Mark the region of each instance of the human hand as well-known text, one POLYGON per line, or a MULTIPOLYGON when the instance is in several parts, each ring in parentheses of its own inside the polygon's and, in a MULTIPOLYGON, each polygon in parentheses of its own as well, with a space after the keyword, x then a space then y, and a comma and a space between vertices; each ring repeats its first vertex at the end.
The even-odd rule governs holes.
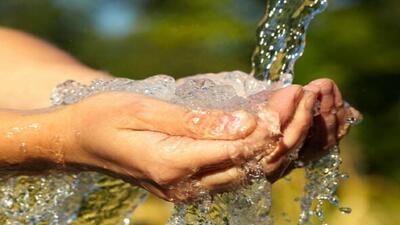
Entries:
POLYGON ((328 153, 331 148, 339 143, 340 140, 349 132, 351 125, 352 125, 362 120, 362 115, 357 110, 345 103, 337 86, 331 79, 318 79, 311 82, 302 89, 312 92, 317 96, 318 102, 317 106, 314 110, 314 115, 311 127, 298 154, 298 158, 295 163, 289 160, 281 166, 280 172, 271 178, 271 181, 275 181, 281 177, 291 172, 295 167, 304 166, 311 162, 319 159, 328 153))
POLYGON ((96 169, 124 179, 141 186, 160 197, 172 201, 181 201, 195 197, 195 190, 186 190, 181 184, 195 184, 194 189, 198 187, 212 191, 239 184, 244 175, 241 166, 245 161, 257 156, 264 163, 266 174, 271 173, 279 167, 284 156, 299 144, 304 137, 311 122, 313 106, 316 98, 308 91, 306 95, 300 86, 293 86, 279 91, 272 96, 268 104, 261 106, 257 118, 243 111, 228 113, 217 111, 193 111, 186 108, 143 96, 129 93, 104 93, 89 97, 78 103, 65 107, 64 114, 68 118, 69 142, 65 152, 65 163, 75 168, 96 169), (305 101, 311 97, 313 101, 305 101))
POLYGON ((344 102, 340 91, 335 82, 329 79, 317 79, 304 86, 305 90, 311 91, 316 94, 320 103, 317 114, 314 118, 314 124, 305 142, 300 154, 300 160, 306 164, 311 161, 319 158, 328 153, 328 151, 342 139, 349 131, 351 125, 362 120, 362 115, 355 109, 344 102))

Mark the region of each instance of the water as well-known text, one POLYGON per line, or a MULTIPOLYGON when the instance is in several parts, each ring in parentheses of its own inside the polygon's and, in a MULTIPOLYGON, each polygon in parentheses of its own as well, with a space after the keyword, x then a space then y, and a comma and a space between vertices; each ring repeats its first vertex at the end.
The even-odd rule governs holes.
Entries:
MULTIPOLYGON (((217 108, 229 111, 239 108, 250 108, 245 105, 251 105, 258 101, 262 101, 266 99, 258 99, 253 96, 260 91, 271 91, 276 88, 284 85, 278 82, 274 85, 269 85, 262 81, 257 80, 243 72, 235 71, 212 76, 206 75, 187 78, 178 83, 171 77, 162 75, 156 76, 140 81, 126 79, 102 80, 97 80, 86 86, 74 81, 67 81, 57 87, 52 97, 53 105, 66 105, 75 103, 86 97, 100 92, 115 91, 132 92, 154 97, 177 104, 185 105, 197 110, 202 109, 217 108)), ((258 224, 269 220, 268 216, 271 203, 270 185, 264 178, 264 174, 252 172, 253 185, 247 186, 234 192, 221 194, 212 198, 204 191, 203 197, 193 204, 187 205, 177 205, 174 215, 170 220, 170 224, 223 224, 222 221, 227 221, 231 224, 250 224, 258 224)), ((91 193, 88 199, 92 199, 92 204, 103 204, 109 209, 113 201, 122 204, 126 203, 126 199, 107 199, 102 195, 95 195, 91 193)), ((77 221, 81 220, 82 208, 88 210, 83 214, 95 215, 93 211, 94 206, 90 204, 86 207, 80 207, 70 220, 77 221)), ((98 179, 106 179, 112 182, 124 182, 91 172, 88 176, 95 182, 94 187, 99 185, 98 179)), ((110 218, 118 217, 119 211, 109 210, 108 214, 114 213, 110 218)), ((76 192, 73 196, 81 195, 78 185, 72 191, 76 192)), ((126 183, 125 190, 133 189, 137 190, 126 183)), ((254 166, 249 164, 247 170, 254 170, 254 166)), ((110 192, 110 188, 105 188, 104 193, 110 192)), ((91 186, 90 181, 82 184, 91 186)), ((76 181, 80 181, 82 177, 76 177, 76 181)), ((101 217, 103 224, 106 217, 101 217)), ((85 197, 81 201, 86 202, 85 197)), ((100 217, 98 216, 96 211, 96 218, 100 217)))
POLYGON ((209 225, 234 224, 271 224, 272 221, 269 215, 272 203, 271 198, 271 185, 266 179, 261 179, 252 185, 246 186, 246 188, 240 188, 234 191, 218 194, 214 196, 209 196, 201 198, 199 201, 191 204, 179 204, 175 206, 174 213, 167 224, 172 225, 178 224, 209 225))
MULTIPOLYGON (((100 92, 115 91, 132 92, 154 97, 177 104, 185 105, 194 109, 211 108, 223 109, 228 111, 240 108, 250 109, 255 102, 268 100, 253 98, 259 91, 272 91, 292 83, 294 62, 301 56, 304 49, 305 33, 312 18, 326 7, 326 0, 272 0, 268 2, 267 13, 261 23, 257 33, 258 43, 253 58, 253 76, 238 71, 213 75, 203 75, 187 78, 178 82, 168 76, 156 76, 140 81, 125 79, 97 80, 86 86, 74 81, 67 81, 57 87, 51 98, 53 105, 67 105, 75 103, 86 97, 100 92)), ((24 176, 5 177, 0 179, 0 224, 55 224, 129 224, 132 212, 146 197, 146 192, 123 181, 93 172, 87 172, 79 174, 61 174, 56 171, 49 175, 32 177, 24 176)), ((243 167, 251 176, 250 182, 234 191, 211 196, 203 190, 200 199, 190 204, 177 204, 168 225, 195 224, 218 225, 222 224, 241 225, 274 224, 273 218, 270 214, 272 204, 271 185, 257 167, 257 165, 248 164, 243 167)), ((351 212, 350 208, 340 206, 336 191, 341 179, 347 178, 338 170, 341 161, 338 149, 334 148, 329 154, 320 160, 306 166, 306 184, 304 188, 304 197, 299 200, 302 209, 297 223, 303 225, 310 224, 311 217, 317 217, 320 221, 324 222, 323 204, 327 201, 346 214, 351 212)), ((286 221, 297 221, 283 213, 286 221)))
POLYGON ((129 220, 133 211, 145 198, 147 193, 140 189, 118 180, 95 173, 87 172, 76 175, 69 175, 55 171, 46 176, 15 176, 11 178, 5 178, 0 180, 0 223, 5 225, 46 224, 99 224, 99 220, 104 224, 126 224, 127 218, 129 220))
POLYGON ((327 7, 327 0, 268 0, 266 13, 259 26, 257 32, 257 45, 253 55, 252 62, 253 69, 252 74, 257 78, 271 83, 280 80, 284 73, 288 83, 292 83, 289 75, 293 75, 293 70, 296 60, 303 54, 305 43, 306 32, 309 25, 313 18, 327 7))
MULTIPOLYGON (((14 176, 1 178, 0 209, 0 221, 4 224, 36 224, 40 223, 53 224, 98 224, 101 220, 101 224, 128 224, 133 211, 145 198, 147 194, 143 190, 119 180, 94 172, 88 172, 77 174, 66 174, 53 171, 49 175, 37 176, 14 176)), ((57 86, 51 98, 53 105, 67 105, 76 103, 86 97, 100 92, 117 91, 132 92, 154 97, 174 103, 186 105, 195 109, 210 108, 218 108, 228 110, 233 110, 238 107, 242 108, 258 99, 254 98, 247 99, 247 97, 260 91, 271 90, 273 86, 257 80, 242 72, 238 72, 222 73, 216 76, 199 76, 185 80, 177 84, 172 77, 160 75, 140 81, 126 79, 102 80, 95 80, 88 86, 72 81, 67 81, 57 86)), ((226 194, 222 199, 230 199, 237 201, 245 198, 238 198, 238 194, 226 194)), ((235 213, 236 207, 227 207, 226 215, 242 214, 243 211, 235 213)), ((259 201, 263 203, 264 199, 252 199, 253 202, 259 201)), ((269 194, 266 183, 266 190, 261 193, 269 194)), ((214 203, 221 205, 226 203, 221 200, 221 203, 214 203)), ((257 207, 253 208, 261 209, 264 207, 257 207)), ((251 192, 245 195, 250 196, 251 192)), ((281 86, 278 82, 276 86, 281 86)))
POLYGON ((347 207, 341 207, 340 205, 339 198, 336 193, 338 186, 339 188, 340 181, 348 179, 348 175, 341 172, 339 168, 342 162, 338 146, 334 146, 330 151, 331 152, 319 160, 311 163, 305 167, 305 171, 306 183, 304 189, 304 196, 300 201, 301 207, 301 211, 298 224, 303 225, 310 224, 311 219, 314 215, 323 225, 325 220, 324 207, 324 203, 328 203, 341 211, 342 213, 347 214, 351 213, 351 209, 347 207))

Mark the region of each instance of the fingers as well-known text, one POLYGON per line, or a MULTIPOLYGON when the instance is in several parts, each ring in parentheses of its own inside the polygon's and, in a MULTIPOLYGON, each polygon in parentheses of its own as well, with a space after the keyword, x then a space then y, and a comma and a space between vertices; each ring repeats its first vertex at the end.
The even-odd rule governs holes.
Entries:
POLYGON ((177 136, 183 136, 198 139, 208 139, 231 140, 242 138, 250 134, 256 128, 256 120, 251 114, 242 110, 230 113, 216 110, 191 110, 185 107, 168 103, 154 99, 144 97, 132 105, 131 122, 132 129, 139 130, 144 130, 155 131, 177 136))
MULTIPOLYGON (((185 114, 184 121, 181 122, 182 127, 181 131, 183 135, 187 135, 190 137, 200 139, 217 139, 232 140, 246 137, 255 129, 256 125, 256 121, 254 117, 249 113, 243 110, 236 111, 231 113, 220 111, 216 111, 212 110, 208 111, 197 111, 195 110, 185 114)), ((170 121, 175 124, 181 121, 177 120, 175 121, 170 121)), ((175 132, 179 133, 181 129, 177 128, 175 132)))
POLYGON ((243 169, 238 167, 234 167, 207 174, 205 174, 202 176, 190 177, 190 178, 171 185, 161 186, 152 182, 141 182, 140 185, 152 193, 168 201, 175 202, 186 202, 197 199, 201 195, 205 193, 216 193, 229 190, 239 186, 242 184, 246 175, 243 169))
MULTIPOLYGON (((313 108, 317 101, 316 96, 313 92, 306 91, 302 97, 295 112, 293 117, 283 132, 282 140, 281 143, 277 149, 273 154, 269 155, 267 164, 270 164, 282 158, 286 155, 291 151, 299 149, 304 141, 308 133, 308 131, 311 126, 313 122, 313 108)), ((269 165, 267 170, 271 170, 271 166, 269 165)))
POLYGON ((235 187, 239 186, 243 182, 246 175, 244 171, 244 169, 237 167, 231 167, 233 168, 228 168, 221 171, 215 172, 211 174, 206 175, 199 179, 200 186, 212 192, 225 191, 233 187, 235 187))
POLYGON ((173 162, 172 164, 180 165, 185 164, 193 171, 200 170, 212 170, 224 168, 234 165, 240 165, 247 160, 256 156, 261 155, 269 154, 277 149, 277 144, 281 135, 274 135, 266 123, 259 123, 255 131, 250 135, 244 139, 232 141, 220 140, 198 140, 182 137, 171 137, 164 139, 160 142, 156 143, 147 143, 150 145, 155 145, 157 153, 155 155, 159 157, 164 155, 168 157, 165 161, 173 162))
MULTIPOLYGON (((336 98, 335 94, 337 90, 334 91, 334 87, 337 86, 331 80, 327 79, 320 79, 313 81, 304 87, 305 90, 311 91, 318 95, 318 99, 320 100, 320 110, 319 108, 320 113, 329 113, 336 108, 336 101, 340 101, 335 99, 336 98)), ((341 97, 340 92, 338 98, 341 97)))
POLYGON ((292 149, 300 146, 304 140, 313 122, 313 114, 312 110, 317 101, 316 95, 312 92, 307 91, 302 98, 295 113, 293 118, 285 130, 284 133, 282 142, 288 149, 292 149))
POLYGON ((166 140, 162 143, 164 147, 160 155, 166 155, 166 161, 177 163, 175 165, 185 165, 190 170, 196 172, 201 169, 204 170, 212 170, 224 168, 234 165, 238 165, 254 155, 254 146, 245 146, 242 142, 202 140, 197 140, 182 138, 178 139, 172 137, 170 140, 166 140), (171 151, 171 146, 175 146, 175 149, 171 151))
POLYGON ((293 115, 295 111, 299 101, 303 93, 301 86, 295 85, 290 86, 282 89, 273 94, 268 101, 267 106, 265 110, 261 110, 258 114, 259 118, 272 122, 271 119, 278 120, 280 128, 281 130, 289 122, 293 115))
POLYGON ((280 90, 273 94, 268 101, 267 106, 259 111, 258 115, 262 121, 259 126, 266 124, 267 129, 274 131, 268 124, 273 124, 278 121, 280 136, 283 138, 277 140, 278 143, 272 144, 270 149, 264 145, 264 150, 263 157, 260 162, 263 167, 264 171, 267 175, 275 174, 279 174, 279 170, 286 161, 286 155, 292 150, 300 147, 308 132, 308 130, 312 124, 313 109, 316 102, 316 95, 311 91, 304 92, 301 86, 293 85, 280 90))
POLYGON ((320 107, 320 113, 335 113, 335 107, 336 109, 335 102, 335 98, 333 90, 334 83, 330 80, 326 79, 321 79, 314 81, 310 84, 319 86, 320 92, 319 91, 320 107))
POLYGON ((311 135, 307 140, 301 152, 300 158, 305 162, 319 158, 324 154, 345 135, 346 135, 350 127, 348 122, 348 118, 354 118, 349 115, 354 115, 357 119, 360 115, 351 108, 345 105, 341 93, 337 86, 332 80, 326 79, 318 79, 305 86, 304 90, 312 91, 319 96, 318 97, 320 104, 319 114, 314 119, 314 124, 312 128, 311 135))
POLYGON ((320 115, 317 116, 315 120, 315 127, 314 131, 317 132, 320 137, 324 139, 325 146, 320 146, 324 148, 328 148, 337 142, 338 126, 339 126, 337 118, 337 115, 341 113, 341 109, 340 106, 344 104, 340 93, 336 85, 332 80, 328 79, 319 79, 314 81, 313 81, 303 89, 312 91, 317 94, 320 102, 320 110, 319 108, 320 115))
MULTIPOLYGON (((276 150, 276 142, 279 140, 273 140, 274 135, 269 125, 269 121, 263 121, 258 124, 256 129, 249 136, 242 140, 235 141, 195 140, 189 138, 177 137, 173 137, 163 140, 164 150, 169 154, 155 154, 159 156, 166 155, 165 161, 177 165, 186 165, 188 171, 195 173, 199 171, 213 171, 231 167, 242 163, 248 159, 253 157, 262 151, 264 155, 272 152, 276 150), (175 146, 172 152, 170 146, 175 146)), ((312 109, 315 102, 315 95, 308 93, 303 96, 303 89, 299 86, 290 86, 279 91, 273 94, 266 107, 263 108, 259 114, 262 120, 272 119, 290 126, 289 137, 286 141, 286 145, 290 148, 299 143, 305 134, 311 123, 312 109), (277 118, 267 118, 271 113, 277 115, 277 118)), ((225 179, 221 178, 219 184, 216 179, 212 179, 215 184, 211 184, 211 180, 204 180, 208 186, 219 186, 224 187, 230 181, 229 176, 225 179)), ((212 177, 219 177, 219 173, 215 173, 212 177)))
MULTIPOLYGON (((350 127, 348 122, 348 118, 357 118, 361 116, 358 111, 345 105, 340 91, 336 84, 332 80, 328 79, 317 79, 319 80, 312 81, 309 85, 305 86, 305 90, 312 90, 320 95, 322 119, 319 120, 320 127, 324 127, 325 131, 328 136, 327 144, 331 145, 342 138, 347 134, 350 127), (334 116, 328 114, 335 114, 335 118, 334 116)), ((319 128, 320 131, 323 128, 319 128)))

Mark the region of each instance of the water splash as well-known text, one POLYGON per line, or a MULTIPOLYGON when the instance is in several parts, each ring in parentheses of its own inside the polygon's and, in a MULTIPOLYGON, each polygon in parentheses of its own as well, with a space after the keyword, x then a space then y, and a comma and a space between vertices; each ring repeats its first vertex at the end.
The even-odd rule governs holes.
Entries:
MULTIPOLYGON (((122 181, 94 172, 86 172, 78 174, 66 174, 55 171, 48 175, 38 176, 21 176, 5 177, 0 179, 0 220, 6 224, 37 224, 42 223, 58 225, 67 224, 106 223, 113 224, 128 224, 133 210, 147 197, 145 191, 122 181)), ((89 85, 83 85, 78 82, 70 80, 58 85, 51 97, 54 106, 74 104, 89 96, 102 92, 118 91, 123 92, 131 92, 153 97, 178 104, 182 104, 197 109, 218 108, 228 110, 244 107, 257 99, 246 100, 247 97, 259 91, 272 90, 272 86, 257 80, 241 72, 230 72, 212 76, 199 76, 186 79, 176 83, 173 77, 162 75, 156 76, 140 81, 127 79, 95 80, 89 85)), ((251 196, 252 192, 238 192, 219 196, 221 199, 212 203, 222 209, 228 199, 232 206, 227 205, 225 214, 229 216, 230 220, 239 220, 239 215, 246 211, 251 212, 246 206, 240 212, 234 211, 238 208, 236 203, 248 198, 253 203, 260 201, 259 205, 253 205, 253 210, 268 208, 260 205, 267 198, 259 198, 264 195, 251 196)), ((252 187, 256 190, 267 190, 261 192, 268 195, 268 184, 263 181, 252 187)), ((196 208, 204 212, 197 215, 205 215, 204 203, 196 208)), ((196 207, 192 206, 185 206, 185 209, 193 211, 196 207)), ((247 206, 252 205, 248 201, 247 206)), ((255 216, 248 216, 249 219, 255 216)))
POLYGON ((249 225, 254 225, 261 224, 266 225, 273 224, 270 214, 272 204, 271 185, 266 179, 260 179, 252 184, 241 187, 234 191, 218 194, 214 196, 206 195, 198 200, 199 201, 189 204, 179 204, 175 206, 174 213, 167 224, 168 225, 188 224, 195 225, 219 225, 223 224, 238 225, 248 224, 249 225))
POLYGON ((77 224, 92 224, 95 222, 111 222, 108 224, 126 224, 124 221, 130 220, 133 210, 143 201, 147 194, 143 190, 118 180, 92 172, 88 172, 70 175, 56 171, 51 171, 49 175, 35 176, 16 176, 0 179, 0 223, 6 225, 45 224, 54 225, 77 224))
MULTIPOLYGON (((67 105, 75 103, 86 97, 100 92, 115 91, 127 91, 154 97, 193 108, 215 108, 227 110, 238 108, 249 108, 253 100, 248 97, 265 90, 274 90, 292 83, 294 62, 301 56, 304 49, 305 32, 312 18, 326 7, 326 0, 270 0, 268 4, 268 10, 258 30, 258 43, 253 58, 253 77, 241 72, 223 73, 216 75, 204 75, 188 78, 177 82, 170 76, 157 76, 141 81, 136 81, 127 79, 97 80, 86 86, 74 81, 68 81, 58 86, 52 96, 52 105, 67 105)), ((110 224, 129 224, 132 211, 147 197, 145 192, 122 181, 92 172, 83 173, 76 175, 60 174, 56 172, 46 176, 29 177, 21 176, 0 179, 0 224, 35 224, 42 223, 58 225, 71 224, 105 223, 110 224)), ((271 204, 271 184, 260 174, 251 180, 251 184, 247 184, 235 191, 211 196, 205 192, 199 201, 185 205, 176 205, 174 213, 168 225, 194 224, 217 225, 223 224, 242 225, 274 224, 270 214, 271 204)), ((335 193, 340 179, 346 177, 338 169, 341 160, 337 149, 333 149, 329 155, 306 167, 306 177, 305 196, 300 200, 302 212, 298 224, 303 225, 310 223, 310 218, 314 215, 323 220, 322 203, 327 201, 339 208, 339 201, 335 193)), ((344 213, 351 213, 351 208, 342 207, 338 209, 344 213)), ((285 215, 287 222, 291 220, 285 215)))
POLYGON ((306 225, 311 224, 311 219, 314 215, 321 223, 325 224, 324 204, 325 202, 329 203, 341 211, 342 213, 347 214, 351 213, 351 208, 340 206, 339 198, 336 193, 338 186, 339 188, 340 181, 348 179, 348 175, 341 172, 339 168, 342 162, 338 146, 334 146, 327 155, 316 161, 311 163, 305 167, 305 173, 306 183, 304 189, 304 196, 300 201, 301 207, 301 211, 298 223, 300 225, 306 225))
MULTIPOLYGON (((20 176, 9 178, 0 178, 0 218, 1 224, 11 224, 15 225, 24 224, 36 224, 40 222, 47 222, 51 224, 58 224, 58 221, 63 220, 76 210, 79 204, 69 204, 68 199, 76 192, 79 180, 75 175, 67 176, 63 175, 61 176, 53 173, 47 177, 20 176), (60 206, 64 204, 63 211, 60 211, 60 206)), ((85 193, 85 186, 81 185, 79 193, 85 193)))
MULTIPOLYGON (((1 179, 0 210, 0 220, 7 224, 36 224, 43 222, 56 225, 67 224, 93 223, 128 224, 133 210, 146 198, 146 193, 140 189, 117 179, 112 178, 93 172, 87 172, 76 175, 60 174, 56 172, 46 176, 31 177, 23 176, 1 179)), ((265 81, 260 81, 244 73, 236 71, 212 75, 204 75, 187 78, 177 82, 171 77, 162 75, 153 77, 140 81, 125 79, 103 80, 97 80, 86 86, 74 81, 67 81, 57 87, 52 97, 53 105, 68 105, 78 102, 87 97, 102 92, 117 91, 137 93, 158 98, 167 101, 188 106, 197 109, 220 108, 228 111, 240 108, 251 110, 251 105, 260 101, 268 101, 264 98, 260 99, 254 98, 258 92, 272 91, 285 85, 278 82, 273 85, 268 85, 265 81)), ((173 217, 169 220, 169 225, 191 224, 205 224, 212 225, 227 224, 238 225, 247 224, 252 225, 267 224, 273 224, 273 220, 270 214, 271 204, 271 186, 257 165, 248 164, 243 166, 251 182, 232 192, 224 193, 211 196, 206 192, 202 193, 202 197, 196 203, 185 205, 176 205, 173 217)), ((306 224, 311 216, 320 212, 311 207, 313 200, 329 199, 335 202, 328 194, 334 194, 337 186, 333 186, 327 193, 325 188, 326 180, 338 184, 333 178, 340 176, 338 169, 339 162, 324 159, 307 167, 307 179, 306 194, 302 201, 303 213, 299 224, 306 224)), ((350 212, 348 208, 340 208, 344 212, 350 212)), ((334 159, 339 160, 339 156, 337 152, 334 159)))
POLYGON ((296 60, 303 54, 305 43, 306 32, 309 25, 313 18, 327 7, 327 0, 268 0, 266 13, 257 30, 257 45, 252 58, 252 73, 257 79, 264 80, 270 83, 282 80, 287 84, 291 84, 293 79, 293 70, 296 60))

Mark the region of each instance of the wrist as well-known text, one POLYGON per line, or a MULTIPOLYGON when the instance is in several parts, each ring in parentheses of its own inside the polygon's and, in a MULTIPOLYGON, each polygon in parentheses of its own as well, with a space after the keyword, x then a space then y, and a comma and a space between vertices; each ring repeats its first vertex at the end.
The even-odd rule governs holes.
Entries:
POLYGON ((70 140, 67 134, 66 120, 60 116, 59 110, 53 109, 48 109, 39 111, 0 111, 0 119, 2 122, 0 129, 2 134, 0 138, 0 167, 4 170, 14 170, 18 172, 38 172, 62 166, 64 165, 65 152, 70 140))

